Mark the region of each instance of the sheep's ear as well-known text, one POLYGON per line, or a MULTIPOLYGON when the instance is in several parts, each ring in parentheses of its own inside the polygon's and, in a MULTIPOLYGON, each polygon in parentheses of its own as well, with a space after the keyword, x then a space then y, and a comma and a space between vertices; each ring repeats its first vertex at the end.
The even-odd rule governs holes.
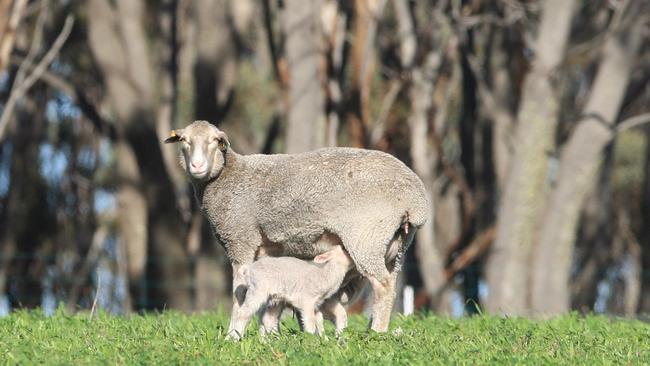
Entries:
POLYGON ((164 140, 164 143, 174 143, 179 141, 180 139, 181 131, 183 130, 173 130, 170 132, 170 136, 164 140))
POLYGON ((230 144, 226 135, 223 131, 218 131, 217 137, 219 146, 219 149, 223 151, 226 151, 230 145, 230 144))
POLYGON ((329 262, 332 258, 332 253, 330 252, 326 252, 315 257, 314 260, 315 263, 319 263, 320 264, 329 262))

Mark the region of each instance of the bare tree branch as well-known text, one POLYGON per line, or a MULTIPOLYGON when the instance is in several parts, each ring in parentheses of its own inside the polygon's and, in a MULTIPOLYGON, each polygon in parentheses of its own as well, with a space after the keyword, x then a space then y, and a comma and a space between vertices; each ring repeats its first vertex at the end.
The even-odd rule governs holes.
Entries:
POLYGON ((400 79, 395 79, 391 81, 389 89, 382 100, 381 107, 377 121, 373 125, 371 136, 371 146, 376 146, 382 138, 384 134, 386 121, 394 103, 396 101, 397 97, 402 89, 404 82, 400 79))
POLYGON ((626 119, 620 122, 615 128, 615 133, 620 133, 625 131, 639 126, 645 124, 650 123, 650 113, 646 113, 638 115, 626 119))
MULTIPOLYGON (((7 21, 6 26, 4 26, 4 22, 0 21, 0 71, 4 70, 8 63, 9 56, 13 47, 16 31, 24 10, 27 0, 17 0, 13 5, 7 21)), ((8 4, 7 8, 11 6, 8 4)))
POLYGON ((476 237, 468 246, 464 248, 460 255, 456 256, 452 262, 445 269, 445 273, 447 281, 451 280, 455 274, 472 264, 484 254, 493 242, 496 232, 496 228, 492 226, 476 237))
MULTIPOLYGON (((45 70, 41 76, 40 80, 55 89, 68 96, 79 108, 83 114, 95 128, 99 133, 113 141, 117 138, 117 132, 115 126, 107 121, 100 113, 97 107, 86 95, 81 87, 74 85, 69 82, 62 76, 48 70, 45 70)), ((26 64, 27 70, 33 70, 36 66, 24 57, 13 55, 10 60, 12 65, 18 66, 26 64)))
POLYGON ((57 37, 55 41, 45 55, 28 76, 20 83, 13 86, 8 100, 4 107, 2 114, 0 117, 0 141, 2 139, 11 115, 18 100, 24 96, 29 89, 43 74, 54 59, 67 39, 73 26, 74 20, 71 14, 66 19, 61 32, 57 37))

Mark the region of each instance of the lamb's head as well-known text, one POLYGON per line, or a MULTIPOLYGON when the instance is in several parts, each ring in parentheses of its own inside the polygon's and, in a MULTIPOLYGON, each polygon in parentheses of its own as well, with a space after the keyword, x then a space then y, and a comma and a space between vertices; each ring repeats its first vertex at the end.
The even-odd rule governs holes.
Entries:
POLYGON ((349 255, 341 245, 337 245, 332 249, 319 255, 314 258, 314 262, 319 264, 328 263, 336 264, 338 266, 348 271, 354 267, 354 263, 349 255))
POLYGON ((206 121, 196 121, 182 129, 172 130, 169 137, 163 141, 166 143, 181 143, 181 164, 193 180, 205 181, 218 176, 224 166, 229 144, 226 134, 210 123, 206 121))

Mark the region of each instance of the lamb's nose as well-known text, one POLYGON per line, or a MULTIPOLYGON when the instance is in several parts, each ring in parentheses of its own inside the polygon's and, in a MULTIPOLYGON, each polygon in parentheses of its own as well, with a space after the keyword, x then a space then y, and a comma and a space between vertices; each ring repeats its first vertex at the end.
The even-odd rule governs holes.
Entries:
POLYGON ((192 161, 191 164, 192 167, 196 169, 199 169, 203 167, 205 163, 204 161, 200 161, 198 162, 192 161))

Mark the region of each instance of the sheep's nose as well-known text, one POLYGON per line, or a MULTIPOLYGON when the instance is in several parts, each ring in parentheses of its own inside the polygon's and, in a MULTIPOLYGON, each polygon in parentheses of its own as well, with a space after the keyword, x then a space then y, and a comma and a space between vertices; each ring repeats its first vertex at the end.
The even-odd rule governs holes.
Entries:
POLYGON ((205 161, 201 161, 195 162, 197 161, 192 161, 191 164, 192 167, 196 169, 200 169, 205 165, 205 161))

